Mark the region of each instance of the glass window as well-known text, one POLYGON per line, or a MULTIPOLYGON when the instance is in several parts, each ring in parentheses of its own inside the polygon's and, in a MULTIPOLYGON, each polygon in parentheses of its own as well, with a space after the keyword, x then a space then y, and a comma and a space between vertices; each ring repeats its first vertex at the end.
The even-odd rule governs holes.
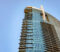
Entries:
POLYGON ((27 35, 34 35, 31 33, 27 33, 27 35))
POLYGON ((27 37, 27 39, 34 39, 31 37, 27 37))
POLYGON ((27 29, 32 29, 32 27, 27 27, 27 29))
POLYGON ((33 47, 32 44, 26 44, 26 47, 33 47))
POLYGON ((26 25, 29 26, 33 26, 31 25, 26 25))
POLYGON ((48 22, 49 22, 49 20, 47 14, 45 15, 48 22))
POLYGON ((40 13, 41 16, 43 16, 43 13, 40 13))
POLYGON ((32 32, 32 30, 27 30, 27 32, 32 32))
POLYGON ((27 50, 26 48, 26 52, 33 52, 32 48, 30 49, 29 47, 27 50))
POLYGON ((26 40, 26 43, 33 43, 33 40, 26 40))

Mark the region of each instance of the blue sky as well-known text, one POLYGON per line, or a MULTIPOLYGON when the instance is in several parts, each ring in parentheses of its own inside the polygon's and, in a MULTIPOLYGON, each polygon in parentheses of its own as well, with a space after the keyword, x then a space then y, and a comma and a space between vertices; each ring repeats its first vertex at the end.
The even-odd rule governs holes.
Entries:
POLYGON ((22 21, 24 17, 24 8, 28 6, 33 6, 39 8, 40 8, 40 5, 43 4, 45 11, 51 14, 57 18, 59 21, 60 19, 60 0, 0 0, 0 52, 18 52, 19 45, 18 42, 19 44, 20 35, 21 31, 22 21), (43 1, 44 1, 44 2, 43 3, 43 1))

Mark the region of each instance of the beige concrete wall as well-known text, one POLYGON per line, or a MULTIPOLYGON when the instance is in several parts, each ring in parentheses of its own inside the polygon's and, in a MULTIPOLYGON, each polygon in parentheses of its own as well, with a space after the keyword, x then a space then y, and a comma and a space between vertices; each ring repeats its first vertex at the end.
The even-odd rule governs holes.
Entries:
POLYGON ((60 21, 59 21, 55 18, 52 16, 48 14, 48 17, 51 24, 53 24, 58 35, 59 41, 60 39, 60 21))

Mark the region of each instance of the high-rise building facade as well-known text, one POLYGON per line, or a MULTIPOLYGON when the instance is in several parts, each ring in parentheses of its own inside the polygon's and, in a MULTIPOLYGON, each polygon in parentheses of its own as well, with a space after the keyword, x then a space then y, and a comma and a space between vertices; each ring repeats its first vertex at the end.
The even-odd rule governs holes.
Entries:
POLYGON ((25 12, 25 16, 23 20, 22 29, 20 41, 19 52, 60 52, 60 21, 59 21, 56 19, 51 15, 46 12, 45 12, 41 9, 36 8, 32 7, 26 7, 24 11, 25 12))

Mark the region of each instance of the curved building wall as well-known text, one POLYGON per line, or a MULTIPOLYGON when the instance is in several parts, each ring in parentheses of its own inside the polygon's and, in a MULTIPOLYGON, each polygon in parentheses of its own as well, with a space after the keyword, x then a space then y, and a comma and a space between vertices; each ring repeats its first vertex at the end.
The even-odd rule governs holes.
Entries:
POLYGON ((54 25, 57 35, 60 41, 60 21, 59 21, 51 15, 47 13, 49 20, 49 22, 53 25, 54 25))
POLYGON ((40 11, 36 10, 37 9, 32 9, 32 19, 33 23, 32 21, 33 25, 33 52, 44 52, 45 51, 45 47, 44 43, 45 45, 44 41, 42 29, 42 27, 40 23, 41 22, 43 22, 43 19, 41 15, 40 16, 40 11))

